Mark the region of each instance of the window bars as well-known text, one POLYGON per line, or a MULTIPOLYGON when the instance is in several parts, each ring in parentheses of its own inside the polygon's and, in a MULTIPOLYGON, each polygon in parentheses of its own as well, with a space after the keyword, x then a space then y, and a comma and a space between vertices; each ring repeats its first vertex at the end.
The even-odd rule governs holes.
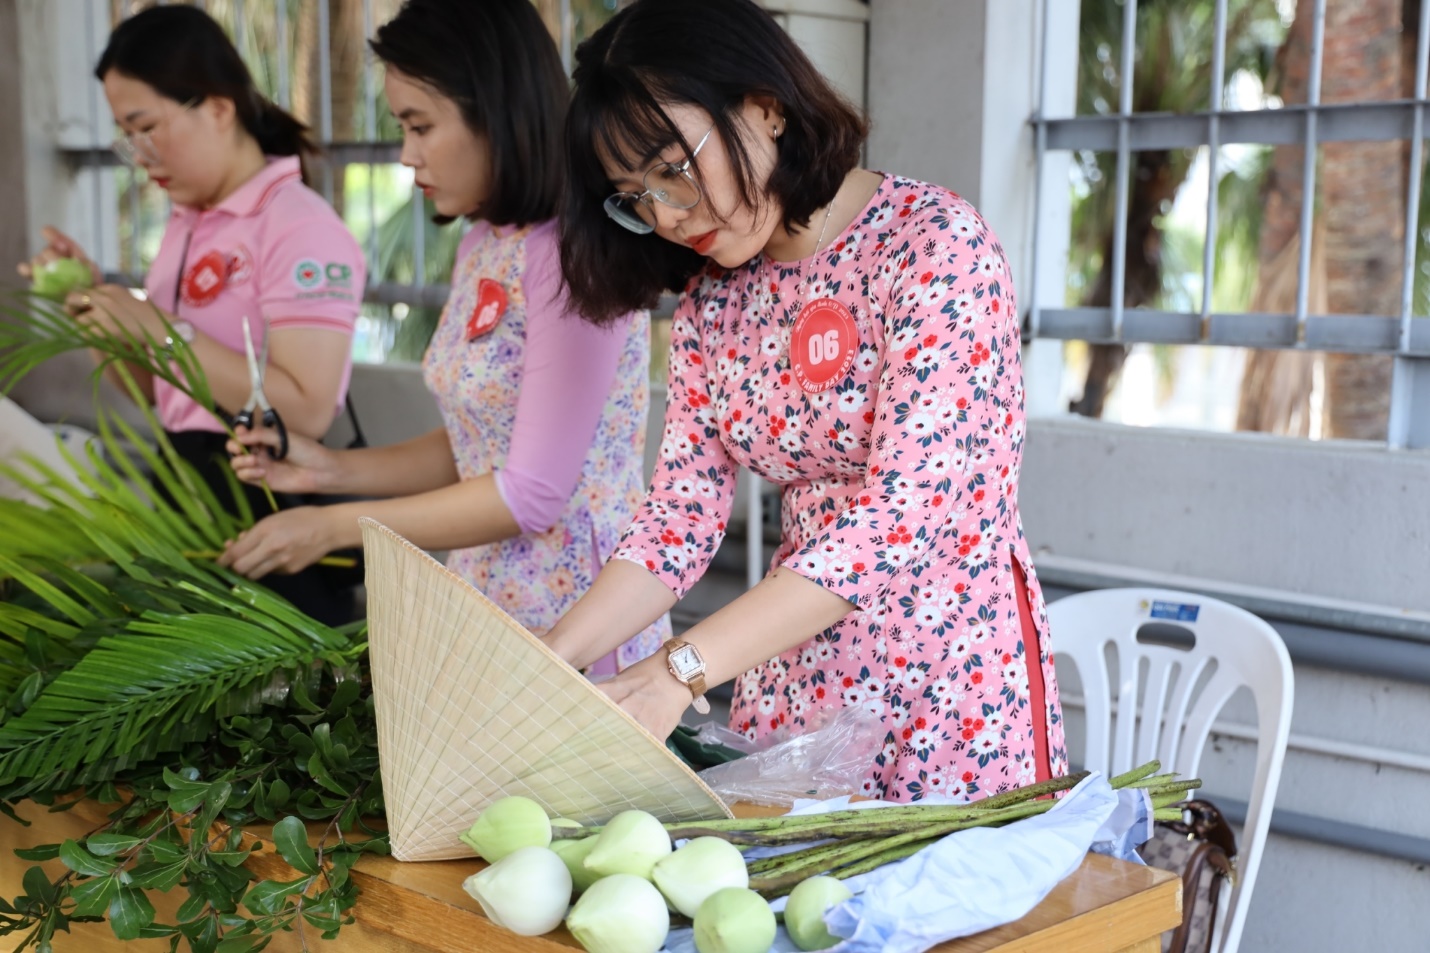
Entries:
POLYGON ((1327 0, 1314 2, 1307 102, 1273 109, 1235 110, 1224 108, 1228 0, 1216 0, 1209 109, 1201 114, 1134 113, 1133 96, 1138 0, 1124 0, 1117 112, 1100 115, 1049 116, 1049 0, 1041 0, 1038 108, 1031 120, 1037 172, 1028 336, 1105 343, 1194 344, 1388 354, 1396 356, 1390 427, 1391 446, 1430 447, 1430 321, 1414 321, 1414 292, 1430 33, 1430 4, 1420 5, 1413 100, 1326 104, 1321 99, 1327 0), (1398 314, 1310 314, 1308 310, 1318 147, 1331 141, 1409 141, 1410 167, 1398 314), (1305 146, 1295 304, 1291 313, 1217 313, 1213 306, 1221 148, 1230 144, 1305 146), (1125 307, 1129 179, 1134 153, 1143 151, 1207 147, 1206 237, 1202 256, 1200 309, 1192 313, 1125 307), (1040 227, 1050 201, 1043 183, 1043 168, 1050 152, 1115 151, 1116 169, 1111 301, 1106 307, 1064 307, 1061 301, 1038 300, 1038 271, 1063 267, 1040 242, 1040 227))

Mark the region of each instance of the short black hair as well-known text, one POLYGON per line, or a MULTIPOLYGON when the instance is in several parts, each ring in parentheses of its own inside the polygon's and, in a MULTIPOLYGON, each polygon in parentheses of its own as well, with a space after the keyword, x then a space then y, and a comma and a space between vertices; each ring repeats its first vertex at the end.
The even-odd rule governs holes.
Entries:
POLYGON ((729 154, 744 204, 754 208, 767 198, 780 203, 784 227, 807 225, 813 213, 830 202, 848 173, 856 166, 869 128, 865 117, 833 88, 784 30, 752 0, 638 0, 611 19, 577 49, 573 101, 567 116, 567 188, 562 207, 560 259, 575 308, 590 320, 603 324, 634 308, 653 307, 662 291, 681 289, 707 260, 685 246, 628 231, 606 217, 602 201, 614 190, 599 160, 602 151, 638 165, 675 143, 693 150, 664 111, 671 105, 690 104, 708 111, 729 154), (748 96, 768 96, 781 106, 785 125, 777 146, 778 159, 762 194, 736 122, 738 112, 748 96))
POLYGON ((383 62, 430 86, 456 103, 469 129, 488 143, 492 166, 492 193, 474 216, 499 225, 523 225, 555 218, 561 193, 562 173, 562 126, 570 89, 556 46, 531 0, 407 0, 394 18, 379 28, 369 46, 383 62))
POLYGON ((232 100, 240 124, 257 142, 265 155, 298 156, 303 164, 304 181, 308 180, 308 162, 319 153, 304 124, 260 93, 244 61, 221 26, 204 11, 191 5, 154 5, 122 21, 113 31, 93 73, 102 82, 110 70, 145 83, 162 96, 184 104, 195 104, 213 96, 232 100))

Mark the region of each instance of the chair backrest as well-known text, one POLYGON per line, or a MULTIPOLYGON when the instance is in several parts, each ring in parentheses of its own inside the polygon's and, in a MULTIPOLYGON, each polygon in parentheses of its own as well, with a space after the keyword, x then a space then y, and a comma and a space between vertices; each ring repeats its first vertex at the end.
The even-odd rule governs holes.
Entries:
POLYGON ((1213 721, 1234 692, 1244 686, 1251 690, 1257 714, 1257 760, 1237 861, 1237 881, 1220 911, 1213 949, 1236 953, 1264 847, 1289 735, 1293 698, 1293 674, 1289 656, 1276 630, 1255 615, 1220 600, 1192 593, 1148 588, 1094 590, 1069 596, 1048 605, 1053 648, 1060 669, 1070 660, 1079 673, 1085 700, 1086 749, 1081 760, 1086 767, 1116 774, 1155 758, 1184 777, 1195 777, 1213 721))

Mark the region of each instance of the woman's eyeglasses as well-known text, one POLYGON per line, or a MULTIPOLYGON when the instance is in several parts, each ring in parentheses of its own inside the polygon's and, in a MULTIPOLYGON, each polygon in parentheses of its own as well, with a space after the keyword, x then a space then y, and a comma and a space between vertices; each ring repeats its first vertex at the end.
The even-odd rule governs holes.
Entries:
POLYGON ((655 201, 680 210, 692 208, 701 201, 703 193, 690 171, 693 162, 714 131, 713 124, 684 161, 679 163, 662 162, 647 170, 642 179, 643 192, 618 192, 605 199, 604 208, 608 216, 617 223, 632 232, 643 235, 653 233, 656 223, 655 201))
MULTIPOLYGON (((173 113, 166 113, 150 129, 121 134, 113 141, 111 148, 119 158, 132 167, 140 166, 144 161, 156 162, 160 161, 152 139, 153 134, 171 117, 173 113)), ((180 111, 186 111, 197 105, 200 100, 196 98, 179 105, 180 111)))

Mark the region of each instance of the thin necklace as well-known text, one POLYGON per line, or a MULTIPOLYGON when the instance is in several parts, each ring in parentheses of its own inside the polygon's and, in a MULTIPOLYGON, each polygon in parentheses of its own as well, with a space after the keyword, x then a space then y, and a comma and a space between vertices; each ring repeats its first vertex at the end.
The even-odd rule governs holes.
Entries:
POLYGON ((811 256, 812 265, 811 270, 811 275, 805 280, 801 295, 807 304, 810 284, 810 279, 817 274, 817 257, 823 246, 834 202, 838 194, 827 206, 820 234, 814 251, 811 256))

